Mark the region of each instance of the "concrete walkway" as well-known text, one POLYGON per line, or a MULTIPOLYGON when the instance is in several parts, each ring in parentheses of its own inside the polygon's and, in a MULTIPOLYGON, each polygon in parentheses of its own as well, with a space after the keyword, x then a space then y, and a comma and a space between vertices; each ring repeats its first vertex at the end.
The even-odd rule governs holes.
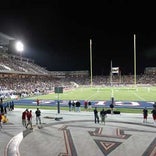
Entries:
POLYGON ((4 124, 0 132, 0 156, 89 156, 94 156, 96 155, 101 156, 105 155, 112 156, 156 156, 156 127, 153 123, 153 119, 150 113, 146 124, 142 123, 142 114, 124 114, 116 115, 107 115, 105 126, 103 123, 95 124, 94 119, 93 112, 73 112, 63 111, 59 114, 57 114, 57 111, 51 110, 41 110, 42 114, 42 125, 39 127, 35 125, 35 110, 33 110, 33 130, 24 128, 21 123, 21 116, 23 109, 16 109, 12 112, 8 112, 7 116, 9 120, 8 124, 4 124), (58 121, 54 119, 60 117, 64 118, 58 121))

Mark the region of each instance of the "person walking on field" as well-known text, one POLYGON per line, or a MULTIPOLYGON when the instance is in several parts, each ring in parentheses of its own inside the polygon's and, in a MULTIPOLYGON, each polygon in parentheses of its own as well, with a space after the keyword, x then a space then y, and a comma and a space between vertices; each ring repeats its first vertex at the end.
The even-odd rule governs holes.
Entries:
POLYGON ((26 122, 28 109, 27 111, 27 109, 23 112, 22 113, 22 124, 25 128, 27 124, 26 122))
POLYGON ((75 101, 72 101, 72 110, 75 111, 75 101))
POLYGON ((81 110, 81 105, 79 101, 77 101, 75 105, 76 105, 76 112, 80 112, 81 110))
POLYGON ((69 109, 70 112, 72 109, 72 103, 70 99, 68 103, 69 109))
POLYGON ((92 108, 92 104, 91 101, 88 101, 88 109, 90 112, 92 108))
POLYGON ((156 124, 156 108, 152 108, 154 109, 151 111, 154 122, 155 126, 156 124))
POLYGON ((26 128, 28 128, 29 124, 32 130, 32 110, 30 110, 27 114, 27 124, 26 128))
POLYGON ((95 106, 94 113, 94 117, 95 121, 94 119, 95 123, 98 122, 99 124, 99 120, 98 111, 96 107, 95 106))
POLYGON ((39 99, 36 100, 37 106, 39 106, 39 99))
POLYGON ((148 111, 146 107, 143 109, 143 123, 147 123, 147 121, 148 111))
POLYGON ((112 103, 110 104, 111 114, 113 114, 113 112, 114 104, 112 103))
POLYGON ((105 124, 106 111, 103 109, 102 110, 100 113, 101 119, 101 123, 104 123, 105 124))
POLYGON ((88 108, 88 102, 86 101, 84 101, 84 108, 86 112, 88 108))
POLYGON ((41 111, 39 109, 38 107, 35 113, 36 115, 36 125, 38 125, 38 123, 41 124, 41 111))
POLYGON ((0 129, 2 129, 2 114, 0 112, 0 129))

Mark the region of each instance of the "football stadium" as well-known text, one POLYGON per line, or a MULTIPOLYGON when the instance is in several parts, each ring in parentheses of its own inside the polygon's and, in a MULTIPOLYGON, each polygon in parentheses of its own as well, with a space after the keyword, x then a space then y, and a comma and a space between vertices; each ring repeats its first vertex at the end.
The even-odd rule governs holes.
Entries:
POLYGON ((141 155, 145 156, 150 155, 155 155, 155 149, 156 139, 152 137, 155 133, 155 122, 153 125, 153 120, 151 112, 155 106, 156 96, 156 67, 146 67, 143 75, 122 75, 119 67, 110 67, 110 75, 92 75, 91 70, 69 71, 50 71, 39 65, 33 60, 22 55, 23 46, 21 42, 16 43, 16 39, 2 33, 0 33, 0 96, 1 100, 0 107, 0 139, 0 154, 6 156, 19 155, 28 156, 32 155, 47 156, 52 155, 67 156, 71 155, 75 156, 80 155, 122 155, 141 155), (149 110, 149 115, 148 120, 142 117, 143 110, 149 110), (15 43, 20 54, 15 54, 11 52, 15 43), (97 117, 95 114, 96 108, 100 113, 100 121, 97 113, 97 117), (138 142, 139 144, 136 149, 129 152, 138 142), (105 114, 103 119, 101 114, 102 108, 105 114), (39 112, 39 117, 42 111, 41 118, 37 118, 37 111, 39 112), (125 143, 124 150, 121 147, 125 143), (143 145, 146 140, 147 146, 143 145), (90 150, 85 149, 92 146, 90 150), (26 121, 22 116, 27 117, 26 121), (34 117, 36 113, 36 118, 34 117), (28 119, 30 115, 30 120, 28 119), (105 124, 106 117, 106 126, 105 124))
POLYGON ((111 75, 94 76, 90 75, 90 71, 69 71, 49 71, 34 62, 36 61, 17 54, 13 54, 11 50, 13 49, 9 44, 15 43, 15 39, 5 34, 1 33, 1 37, 0 44, 1 42, 0 53, 0 95, 3 100, 3 105, 7 106, 9 102, 13 100, 15 105, 22 106, 31 106, 36 105, 36 101, 38 98, 40 102, 40 106, 52 106, 56 107, 59 101, 61 107, 68 107, 68 100, 75 101, 80 101, 82 107, 84 107, 84 101, 91 101, 92 105, 98 107, 109 107, 112 100, 116 108, 143 108, 145 107, 152 108, 154 103, 156 100, 156 86, 156 67, 146 67, 143 75, 136 75, 136 80, 134 80, 134 75, 121 75, 119 67, 113 67, 110 70, 111 75), (62 88, 62 92, 56 92, 56 88, 62 88))
POLYGON ((7 0, 1 1, 0 12, 0 119, 0 156, 156 156, 156 40, 155 3, 140 1, 111 0, 97 1, 72 1, 50 0, 7 0))

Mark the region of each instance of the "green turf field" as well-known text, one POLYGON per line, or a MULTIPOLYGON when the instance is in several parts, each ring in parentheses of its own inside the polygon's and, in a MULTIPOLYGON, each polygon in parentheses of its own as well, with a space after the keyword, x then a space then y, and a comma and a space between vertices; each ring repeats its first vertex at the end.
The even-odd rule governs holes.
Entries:
MULTIPOLYGON (((69 91, 65 91, 64 89, 63 93, 58 95, 58 94, 53 93, 45 95, 41 95, 37 97, 40 99, 48 99, 57 100, 59 97, 59 100, 99 100, 110 100, 112 96, 118 101, 118 100, 125 101, 156 101, 156 87, 78 87, 80 88, 76 88, 69 91)), ((36 97, 32 97, 31 99, 36 99, 36 97)))

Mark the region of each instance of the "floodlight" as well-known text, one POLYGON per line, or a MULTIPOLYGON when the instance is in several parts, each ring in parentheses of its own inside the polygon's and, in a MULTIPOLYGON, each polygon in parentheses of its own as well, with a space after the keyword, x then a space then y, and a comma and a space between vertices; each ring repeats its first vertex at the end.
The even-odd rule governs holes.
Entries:
POLYGON ((21 41, 18 41, 15 43, 15 47, 18 52, 22 52, 24 50, 24 46, 22 42, 21 41))

